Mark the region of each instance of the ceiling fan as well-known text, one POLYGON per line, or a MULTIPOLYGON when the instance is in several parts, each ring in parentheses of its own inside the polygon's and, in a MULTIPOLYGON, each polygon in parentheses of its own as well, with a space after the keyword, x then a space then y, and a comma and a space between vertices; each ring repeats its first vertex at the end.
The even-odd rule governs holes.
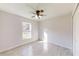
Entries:
POLYGON ((34 16, 31 17, 33 18, 35 17, 39 19, 43 16, 47 16, 45 15, 44 14, 44 10, 40 9, 42 10, 35 10, 37 11, 33 12, 34 16))
POLYGON ((33 6, 27 5, 28 6, 35 11, 30 13, 33 14, 32 18, 39 19, 43 16, 47 16, 45 15, 44 14, 44 10, 43 9, 39 9, 39 5, 41 4, 38 4, 36 8, 31 7, 33 6))
POLYGON ((39 19, 42 17, 40 16, 46 16, 44 14, 44 10, 40 9, 42 10, 35 10, 37 11, 33 12, 34 16, 31 17, 33 18, 35 17, 39 19))

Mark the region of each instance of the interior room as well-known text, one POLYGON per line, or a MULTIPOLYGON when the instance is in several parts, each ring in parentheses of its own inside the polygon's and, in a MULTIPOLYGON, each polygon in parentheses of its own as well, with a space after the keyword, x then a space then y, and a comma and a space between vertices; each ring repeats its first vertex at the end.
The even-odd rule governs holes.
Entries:
POLYGON ((76 31, 75 27, 78 26, 77 24, 79 21, 78 19, 79 17, 78 13, 79 11, 78 4, 72 3, 0 3, 0 56, 68 56, 79 55, 79 52, 75 53, 77 49, 73 48, 76 47, 74 46, 77 44, 77 45, 78 47, 79 42, 78 44, 76 42, 76 44, 75 44, 76 40, 75 41, 76 35, 75 37, 76 32, 74 31, 76 31), (74 20, 77 19, 78 21, 74 20), (78 11, 76 10, 78 9, 78 11))

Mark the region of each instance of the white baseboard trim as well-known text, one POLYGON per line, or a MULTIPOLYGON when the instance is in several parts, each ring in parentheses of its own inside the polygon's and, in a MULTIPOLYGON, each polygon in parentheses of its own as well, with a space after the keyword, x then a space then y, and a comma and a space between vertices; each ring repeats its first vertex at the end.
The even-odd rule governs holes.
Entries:
POLYGON ((6 49, 0 50, 0 53, 8 51, 15 48, 19 47, 23 45, 32 43, 37 41, 39 40, 31 40, 33 41, 25 42, 24 42, 15 46, 10 47, 6 49))
POLYGON ((54 42, 48 42, 54 44, 58 46, 60 46, 64 48, 66 48, 70 50, 72 50, 72 47, 69 47, 65 45, 54 42))

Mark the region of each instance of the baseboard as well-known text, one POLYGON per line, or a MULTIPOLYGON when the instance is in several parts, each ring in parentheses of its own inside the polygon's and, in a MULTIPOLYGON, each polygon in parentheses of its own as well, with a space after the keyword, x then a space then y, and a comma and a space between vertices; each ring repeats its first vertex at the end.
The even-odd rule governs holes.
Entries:
POLYGON ((72 50, 72 47, 68 47, 65 45, 54 42, 50 42, 48 43, 54 44, 58 46, 60 46, 66 48, 70 50, 72 50))
POLYGON ((10 47, 6 49, 0 50, 0 53, 8 51, 18 47, 23 46, 23 45, 32 43, 37 41, 39 40, 31 40, 33 41, 25 42, 24 42, 15 46, 10 47))

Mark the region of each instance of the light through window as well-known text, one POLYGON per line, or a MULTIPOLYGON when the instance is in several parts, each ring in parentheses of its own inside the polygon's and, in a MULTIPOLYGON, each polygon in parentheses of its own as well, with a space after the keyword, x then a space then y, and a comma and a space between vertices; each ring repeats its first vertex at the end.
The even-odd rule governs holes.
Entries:
POLYGON ((23 22, 22 23, 23 30, 22 35, 23 39, 31 39, 31 23, 23 22))

